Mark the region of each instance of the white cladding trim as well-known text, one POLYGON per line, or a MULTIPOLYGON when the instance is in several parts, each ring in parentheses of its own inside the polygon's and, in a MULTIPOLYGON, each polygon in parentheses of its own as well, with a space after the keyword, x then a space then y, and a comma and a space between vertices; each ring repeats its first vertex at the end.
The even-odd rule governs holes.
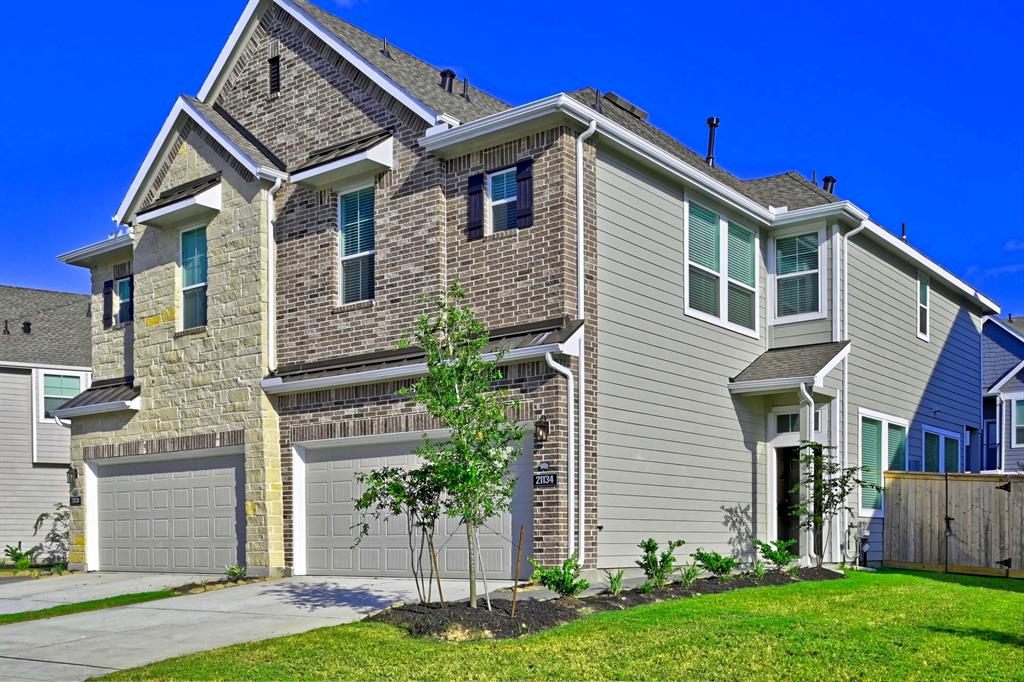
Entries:
POLYGON ((359 177, 364 177, 393 167, 393 137, 389 137, 368 150, 293 174, 291 178, 293 182, 305 184, 318 188, 330 186, 359 177))
POLYGON ((64 419, 100 414, 111 413, 125 411, 139 411, 141 408, 141 399, 137 397, 129 401, 119 401, 89 405, 65 409, 59 409, 52 412, 52 416, 64 419))
POLYGON ((75 249, 58 256, 58 260, 67 264, 89 268, 93 260, 101 256, 119 251, 123 249, 131 250, 133 245, 133 236, 126 232, 113 235, 104 240, 75 249))
POLYGON ((159 208, 138 214, 136 219, 137 223, 160 226, 187 221, 200 215, 209 215, 209 212, 219 212, 222 207, 222 184, 218 183, 198 194, 159 208))

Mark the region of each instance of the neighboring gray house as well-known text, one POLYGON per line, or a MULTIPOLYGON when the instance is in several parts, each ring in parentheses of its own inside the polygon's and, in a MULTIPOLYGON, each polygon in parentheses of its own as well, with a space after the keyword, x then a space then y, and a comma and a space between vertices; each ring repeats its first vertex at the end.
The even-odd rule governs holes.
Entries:
MULTIPOLYGON (((503 386, 522 403, 514 418, 534 427, 522 448, 512 509, 492 522, 481 553, 491 576, 510 577, 518 528, 527 527, 527 553, 550 565, 575 552, 587 568, 631 567, 646 536, 750 557, 752 538, 797 538, 801 554, 855 559, 863 536, 872 538, 870 560, 880 559, 886 470, 961 471, 981 445, 981 320, 1000 311, 995 303, 834 194, 834 177, 821 186, 794 172, 744 181, 652 125, 646 112, 617 95, 585 87, 514 107, 303 0, 251 0, 197 96, 177 100, 116 212, 119 234, 60 257, 92 273, 95 384, 60 410, 73 423, 72 461, 83 482, 83 505, 74 512, 72 564, 87 569, 221 571, 225 562, 246 562, 252 574, 402 575, 409 571, 403 533, 381 523, 354 549, 352 531, 357 475, 383 463, 408 464, 425 431, 440 436, 439 424, 401 393, 426 367, 421 353, 395 347, 431 298, 456 279, 504 355, 503 386), (857 492, 829 547, 815 548, 789 515, 801 438, 821 441, 872 484, 857 492)), ((467 556, 457 524, 446 523, 440 564, 447 577, 467 573, 467 556)))
POLYGON ((1009 316, 1005 319, 991 317, 986 320, 984 328, 983 355, 984 377, 984 446, 982 459, 974 465, 978 471, 1024 472, 1024 319, 1009 316))
POLYGON ((67 474, 70 459, 70 433, 67 427, 55 423, 51 411, 89 386, 91 373, 90 300, 87 295, 4 286, 0 286, 0 547, 21 542, 25 548, 39 543, 43 534, 33 536, 33 524, 39 514, 52 510, 54 504, 69 501, 67 474))

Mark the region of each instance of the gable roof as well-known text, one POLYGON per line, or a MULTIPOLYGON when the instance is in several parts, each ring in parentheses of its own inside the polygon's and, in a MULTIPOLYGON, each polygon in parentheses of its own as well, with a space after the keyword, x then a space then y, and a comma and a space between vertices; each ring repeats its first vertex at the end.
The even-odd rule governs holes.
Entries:
POLYGON ((90 297, 87 295, 0 285, 0 367, 6 363, 87 368, 91 367, 91 334, 90 297), (23 322, 31 323, 30 334, 23 333, 23 322), (10 334, 3 333, 5 323, 10 334))
POLYGON ((766 206, 785 207, 792 210, 833 203, 838 203, 840 199, 795 171, 789 171, 784 173, 746 181, 743 184, 745 193, 766 206))
POLYGON ((787 379, 808 380, 833 367, 835 362, 841 360, 850 345, 850 341, 841 341, 772 349, 762 354, 730 381, 737 383, 772 381, 787 379))

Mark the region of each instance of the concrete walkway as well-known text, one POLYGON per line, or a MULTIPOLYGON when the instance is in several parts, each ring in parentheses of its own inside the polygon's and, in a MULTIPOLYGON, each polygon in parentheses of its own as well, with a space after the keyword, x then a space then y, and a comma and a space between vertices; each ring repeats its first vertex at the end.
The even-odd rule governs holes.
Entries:
MULTIPOLYGON (((295 577, 135 605, 44 620, 0 626, 0 680, 81 680, 115 670, 136 667, 162 659, 239 643, 298 633, 313 629, 355 621, 372 612, 399 602, 416 600, 415 588, 411 580, 316 577, 295 577)), ((468 587, 466 581, 444 581, 445 596, 449 601, 467 597, 468 587)))
POLYGON ((10 582, 6 579, 0 582, 0 614, 38 610, 60 605, 107 598, 121 595, 156 591, 204 580, 215 580, 220 576, 176 574, 109 573, 86 573, 10 582))

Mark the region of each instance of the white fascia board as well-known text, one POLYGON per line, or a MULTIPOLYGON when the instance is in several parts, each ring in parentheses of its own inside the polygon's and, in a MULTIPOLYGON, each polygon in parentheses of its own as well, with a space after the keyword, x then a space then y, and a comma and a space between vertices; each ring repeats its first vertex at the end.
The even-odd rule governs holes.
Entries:
POLYGON ((208 211, 219 212, 222 207, 222 187, 220 182, 215 185, 196 195, 145 213, 137 214, 137 222, 143 224, 150 224, 158 227, 187 219, 208 211))
POLYGON ((81 372, 91 372, 91 367, 85 366, 70 366, 39 363, 12 362, 0 360, 0 367, 9 368, 20 368, 46 370, 76 371, 81 372))
POLYGON ((597 130, 604 138, 710 194, 734 211, 763 225, 770 225, 775 215, 765 207, 706 173, 656 146, 564 93, 556 95, 504 111, 419 140, 419 144, 428 151, 440 155, 447 148, 466 143, 477 137, 496 133, 510 127, 522 125, 546 116, 562 114, 584 125, 597 121, 597 130))
POLYGON ((824 379, 838 366, 840 362, 847 358, 851 349, 851 345, 847 344, 844 348, 821 369, 814 377, 814 387, 820 387, 824 385, 824 379))
POLYGON ((1000 319, 999 318, 990 316, 986 320, 986 322, 990 322, 1017 339, 1022 342, 1024 342, 1024 334, 1014 328, 1000 319))
POLYGON ((58 260, 67 264, 85 267, 90 267, 91 262, 101 256, 125 249, 131 249, 133 245, 133 239, 130 234, 122 233, 99 242, 78 248, 58 256, 58 260))
POLYGON ((329 46, 382 89, 429 124, 432 125, 438 121, 439 114, 414 97, 351 48, 290 0, 274 0, 275 3, 287 12, 302 25, 329 46))
POLYGON ((729 384, 729 389, 731 393, 740 393, 773 392, 783 390, 797 390, 801 385, 814 384, 816 379, 813 375, 808 377, 789 377, 778 379, 738 382, 733 382, 729 384))
POLYGON ((140 398, 135 398, 130 401, 120 401, 90 405, 65 409, 59 409, 52 412, 53 415, 60 418, 70 418, 126 411, 138 411, 140 408, 140 398))
POLYGON ((317 188, 328 186, 336 182, 367 174, 376 173, 393 167, 393 138, 389 138, 365 151, 331 162, 296 173, 291 176, 291 182, 307 184, 317 188))
POLYGON ((844 217, 853 224, 858 224, 868 218, 868 214, 851 202, 846 201, 839 202, 786 211, 775 210, 771 226, 773 228, 835 217, 844 217))
POLYGON ((1023 360, 1006 374, 990 388, 988 395, 995 395, 999 394, 1003 386, 1011 380, 1015 376, 1022 371, 1024 371, 1024 360, 1023 360))
POLYGON ((243 152, 190 104, 182 96, 176 101, 135 177, 114 218, 117 224, 124 224, 133 205, 152 170, 154 165, 161 156, 170 137, 182 114, 189 116, 206 132, 229 152, 247 170, 256 177, 274 179, 287 179, 287 174, 279 169, 261 166, 243 152))
POLYGON ((202 101, 206 102, 217 85, 221 75, 225 72, 225 68, 233 59, 237 48, 244 46, 249 34, 255 29, 256 23, 252 19, 261 13, 263 9, 270 4, 270 0, 249 0, 242 14, 221 51, 214 65, 206 78, 197 98, 202 101))
MULTIPOLYGON (((262 380, 261 385, 265 393, 272 395, 306 392, 348 386, 370 384, 421 376, 427 372, 427 363, 417 363, 402 366, 372 370, 347 374, 287 382, 277 377, 262 380)), ((547 344, 512 350, 502 355, 499 361, 503 364, 517 361, 542 357, 547 353, 578 355, 578 337, 576 333, 564 343, 547 344)), ((497 354, 491 353, 482 355, 482 359, 490 361, 498 360, 497 354)))

